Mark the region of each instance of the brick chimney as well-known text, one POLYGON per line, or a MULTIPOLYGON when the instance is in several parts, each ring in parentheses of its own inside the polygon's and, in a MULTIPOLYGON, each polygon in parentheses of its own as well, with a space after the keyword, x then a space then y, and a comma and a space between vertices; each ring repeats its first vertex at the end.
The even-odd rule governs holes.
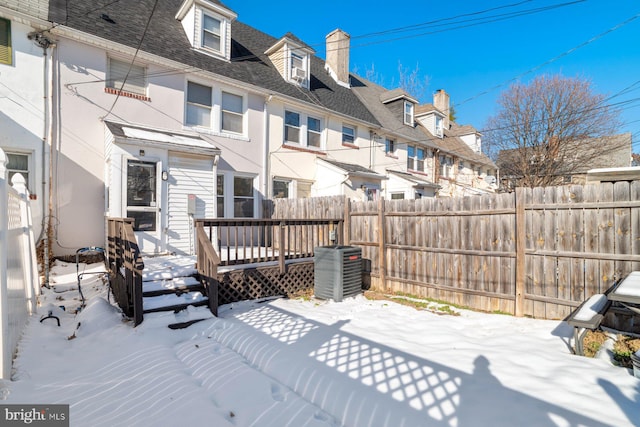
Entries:
POLYGON ((449 121, 450 113, 450 97, 444 90, 440 89, 434 93, 433 99, 433 103, 436 108, 445 114, 444 123, 444 128, 448 130, 450 126, 450 119, 449 121))
POLYGON ((350 35, 338 28, 326 36, 326 62, 325 67, 334 80, 343 86, 350 87, 349 80, 349 57, 350 35))

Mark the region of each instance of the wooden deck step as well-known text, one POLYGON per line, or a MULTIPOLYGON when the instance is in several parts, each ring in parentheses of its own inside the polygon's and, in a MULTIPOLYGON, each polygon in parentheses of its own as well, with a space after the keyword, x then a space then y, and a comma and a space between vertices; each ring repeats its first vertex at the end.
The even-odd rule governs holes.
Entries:
POLYGON ((208 298, 198 291, 193 291, 179 295, 175 294, 166 294, 158 296, 146 297, 143 300, 143 312, 147 313, 163 311, 178 311, 184 309, 190 305, 195 306, 200 306, 208 304, 208 298))
POLYGON ((168 294, 175 294, 179 295, 190 292, 203 290, 199 281, 194 277, 181 277, 167 280, 159 280, 143 282, 143 297, 153 297, 168 294))

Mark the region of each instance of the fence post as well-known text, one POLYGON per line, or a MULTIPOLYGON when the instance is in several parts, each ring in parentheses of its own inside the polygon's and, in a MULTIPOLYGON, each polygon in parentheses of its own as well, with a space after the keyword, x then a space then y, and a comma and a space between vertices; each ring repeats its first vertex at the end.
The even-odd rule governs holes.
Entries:
POLYGON ((386 238, 385 215, 385 200, 381 197, 378 201, 378 235, 379 243, 378 241, 379 253, 379 269, 380 283, 383 289, 387 290, 386 275, 386 238))
POLYGON ((515 189, 516 227, 516 263, 515 298, 515 316, 520 317, 524 315, 525 288, 526 266, 525 260, 526 254, 526 245, 525 241, 526 237, 525 216, 525 189, 520 186, 515 189))
POLYGON ((22 244, 23 274, 26 299, 29 313, 32 314, 36 312, 37 308, 37 304, 36 297, 38 293, 38 279, 33 231, 31 217, 29 197, 25 178, 20 174, 15 174, 11 181, 14 189, 20 196, 20 222, 22 226, 22 232, 20 238, 22 244))
POLYGON ((346 196, 344 196, 344 201, 343 234, 343 239, 344 245, 350 245, 351 225, 351 206, 350 199, 346 196))
POLYGON ((279 243, 278 260, 279 270, 281 275, 286 274, 285 265, 285 223, 280 221, 279 230, 279 243))

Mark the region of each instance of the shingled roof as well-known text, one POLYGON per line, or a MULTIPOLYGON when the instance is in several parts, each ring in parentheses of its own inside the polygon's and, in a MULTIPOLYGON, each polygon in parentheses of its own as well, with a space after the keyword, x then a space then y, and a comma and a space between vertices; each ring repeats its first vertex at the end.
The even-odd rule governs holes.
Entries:
POLYGON ((311 56, 309 91, 284 81, 265 53, 263 53, 279 40, 237 20, 231 24, 231 61, 224 61, 199 52, 193 49, 180 22, 174 18, 183 0, 159 0, 150 22, 148 21, 156 0, 143 0, 112 2, 102 7, 97 7, 95 1, 81 0, 50 0, 49 21, 133 48, 139 47, 142 51, 259 87, 357 119, 377 126, 378 122, 351 90, 337 84, 324 69, 324 60, 311 56), (141 44, 140 40, 148 22, 148 29, 141 44))

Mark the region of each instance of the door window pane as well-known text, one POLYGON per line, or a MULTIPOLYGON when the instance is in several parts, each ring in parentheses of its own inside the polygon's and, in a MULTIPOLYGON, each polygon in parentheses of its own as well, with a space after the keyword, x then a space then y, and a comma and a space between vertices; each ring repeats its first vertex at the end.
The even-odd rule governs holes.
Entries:
POLYGON ((156 211, 135 211, 127 210, 127 218, 134 218, 134 231, 156 231, 156 211))
POLYGON ((129 160, 127 171, 127 206, 152 207, 156 207, 156 164, 131 160, 129 160))

